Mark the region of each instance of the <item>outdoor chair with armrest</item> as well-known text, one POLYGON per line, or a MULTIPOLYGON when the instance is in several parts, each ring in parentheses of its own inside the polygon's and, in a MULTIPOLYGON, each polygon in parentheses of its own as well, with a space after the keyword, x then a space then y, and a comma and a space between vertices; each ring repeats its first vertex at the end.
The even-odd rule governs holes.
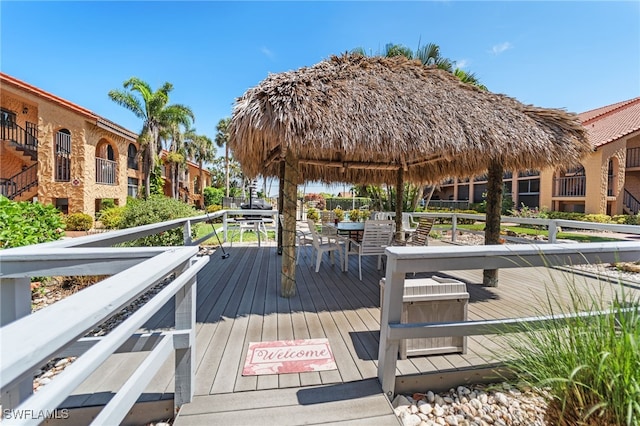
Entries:
POLYGON ((334 251, 338 252, 341 269, 344 270, 344 261, 342 256, 341 247, 337 242, 331 242, 323 243, 317 229, 314 220, 308 219, 308 224, 311 234, 313 247, 316 254, 316 264, 315 271, 319 273, 319 269, 323 254, 328 251, 332 264, 334 264, 334 251))
MULTIPOLYGON (((303 230, 296 228, 296 264, 299 264, 300 253, 302 248, 307 246, 311 246, 313 251, 313 241, 311 233, 304 232, 303 230)), ((281 225, 284 230, 284 217, 281 213, 278 216, 281 225)))
POLYGON ((359 242, 351 238, 349 243, 345 249, 345 270, 348 270, 348 253, 358 254, 359 274, 360 281, 362 278, 362 256, 378 256, 378 270, 381 269, 382 255, 384 255, 386 247, 390 246, 394 235, 395 223, 389 220, 367 220, 364 225, 364 229, 362 238, 359 242))
POLYGON ((433 227, 435 222, 434 218, 423 217, 419 219, 418 225, 415 229, 410 238, 405 241, 399 241, 395 240, 393 245, 412 246, 424 246, 428 245, 428 237, 433 227))
POLYGON ((409 235, 413 234, 416 230, 415 226, 414 228, 415 223, 411 214, 409 213, 402 213, 402 226, 403 230, 405 233, 405 235, 409 235))

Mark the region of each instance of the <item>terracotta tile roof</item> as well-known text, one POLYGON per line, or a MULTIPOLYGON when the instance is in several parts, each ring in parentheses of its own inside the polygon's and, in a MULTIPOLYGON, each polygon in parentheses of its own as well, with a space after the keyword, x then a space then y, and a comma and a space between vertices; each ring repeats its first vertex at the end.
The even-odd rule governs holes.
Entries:
POLYGON ((136 140, 137 134, 81 106, 36 87, 7 74, 0 72, 0 81, 1 85, 8 85, 32 94, 42 99, 47 100, 67 109, 71 110, 83 116, 97 125, 122 136, 130 140, 136 140))
POLYGON ((589 138, 594 148, 596 148, 619 139, 632 133, 640 131, 640 96, 629 100, 613 104, 579 114, 579 118, 584 126, 588 131, 589 138))

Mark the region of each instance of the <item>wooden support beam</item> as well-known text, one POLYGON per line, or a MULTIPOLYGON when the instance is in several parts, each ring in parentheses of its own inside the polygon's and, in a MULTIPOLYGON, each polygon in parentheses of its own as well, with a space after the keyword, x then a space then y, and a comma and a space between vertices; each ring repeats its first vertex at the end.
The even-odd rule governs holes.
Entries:
POLYGON ((296 267, 295 244, 295 222, 297 202, 297 184, 299 179, 298 160, 292 151, 288 150, 285 158, 284 181, 284 202, 283 206, 284 218, 282 249, 281 294, 282 297, 293 297, 296 293, 296 283, 295 279, 296 267))

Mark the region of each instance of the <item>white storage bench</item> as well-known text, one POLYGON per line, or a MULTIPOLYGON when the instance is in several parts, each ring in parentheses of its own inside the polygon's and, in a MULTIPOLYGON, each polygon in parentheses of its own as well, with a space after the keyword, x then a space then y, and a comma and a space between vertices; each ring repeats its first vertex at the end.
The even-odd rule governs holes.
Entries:
MULTIPOLYGON (((467 311, 469 294, 464 283, 454 279, 432 276, 431 278, 411 279, 405 279, 401 323, 455 322, 467 320, 467 311)), ((458 336, 456 337, 448 337, 405 339, 401 341, 399 357, 405 360, 407 356, 427 355, 453 353, 467 353, 467 336, 458 336)), ((385 279, 380 280, 380 304, 382 312, 385 279)))

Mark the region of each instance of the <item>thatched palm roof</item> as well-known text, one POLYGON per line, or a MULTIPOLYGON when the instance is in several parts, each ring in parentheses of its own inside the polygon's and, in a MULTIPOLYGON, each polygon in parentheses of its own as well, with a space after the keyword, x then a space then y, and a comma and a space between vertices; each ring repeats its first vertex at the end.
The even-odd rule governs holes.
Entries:
POLYGON ((384 58, 345 54, 295 71, 272 74, 237 100, 231 121, 229 147, 247 175, 278 176, 278 163, 290 149, 300 161, 302 179, 329 182, 377 183, 395 182, 398 168, 404 169, 404 181, 433 182, 449 176, 470 176, 485 171, 489 160, 498 160, 508 169, 538 169, 547 166, 575 163, 592 149, 587 140, 585 130, 575 115, 559 109, 546 109, 523 104, 510 97, 484 91, 462 82, 452 74, 402 57, 384 58))

